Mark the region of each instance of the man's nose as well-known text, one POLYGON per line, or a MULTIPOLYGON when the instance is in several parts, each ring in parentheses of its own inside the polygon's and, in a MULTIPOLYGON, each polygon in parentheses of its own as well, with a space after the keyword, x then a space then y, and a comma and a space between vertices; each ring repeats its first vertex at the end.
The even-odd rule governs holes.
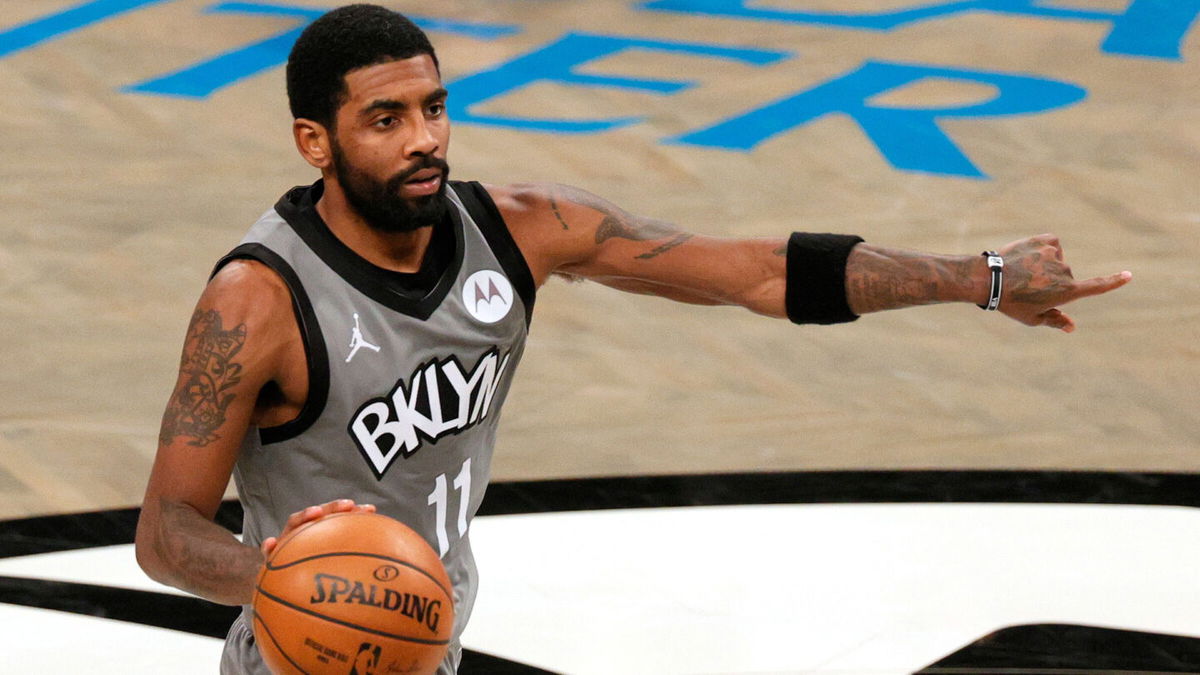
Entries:
POLYGON ((421 114, 415 121, 413 127, 413 133, 408 143, 407 152, 408 156, 417 155, 432 155, 439 147, 439 142, 427 120, 421 114))

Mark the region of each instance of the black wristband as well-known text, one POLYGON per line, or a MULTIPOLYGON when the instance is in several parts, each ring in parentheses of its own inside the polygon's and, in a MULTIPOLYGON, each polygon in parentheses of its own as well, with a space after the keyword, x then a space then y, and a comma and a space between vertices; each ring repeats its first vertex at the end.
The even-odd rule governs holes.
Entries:
POLYGON ((846 298, 845 277, 846 262, 852 248, 865 240, 855 235, 792 233, 787 246, 785 306, 788 318, 796 324, 833 324, 854 321, 859 317, 851 311, 846 298))

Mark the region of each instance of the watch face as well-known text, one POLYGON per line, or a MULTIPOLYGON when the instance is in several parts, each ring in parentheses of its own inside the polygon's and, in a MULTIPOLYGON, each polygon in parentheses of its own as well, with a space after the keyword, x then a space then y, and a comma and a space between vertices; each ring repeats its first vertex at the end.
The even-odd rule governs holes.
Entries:
POLYGON ((1003 264, 1003 260, 1002 257, 996 256, 988 256, 987 260, 987 264, 989 268, 1002 268, 1003 264))

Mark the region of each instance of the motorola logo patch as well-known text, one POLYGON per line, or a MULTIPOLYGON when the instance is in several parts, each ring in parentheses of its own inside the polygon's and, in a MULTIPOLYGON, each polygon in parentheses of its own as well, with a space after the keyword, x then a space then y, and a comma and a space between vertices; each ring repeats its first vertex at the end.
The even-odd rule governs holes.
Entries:
POLYGON ((487 324, 495 323, 506 317, 513 305, 513 289, 507 278, 498 272, 490 270, 482 270, 470 275, 463 288, 463 302, 469 314, 478 321, 487 324))

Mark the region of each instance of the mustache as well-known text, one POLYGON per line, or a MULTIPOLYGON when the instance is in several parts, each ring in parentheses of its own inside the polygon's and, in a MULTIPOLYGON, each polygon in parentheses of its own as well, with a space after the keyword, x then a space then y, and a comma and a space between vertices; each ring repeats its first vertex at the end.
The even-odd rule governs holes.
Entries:
POLYGON ((449 169, 448 164, 445 160, 430 155, 423 158, 412 166, 397 174, 388 180, 387 185, 389 191, 395 193, 410 178, 418 172, 425 169, 434 168, 438 169, 441 173, 444 181, 449 169))

